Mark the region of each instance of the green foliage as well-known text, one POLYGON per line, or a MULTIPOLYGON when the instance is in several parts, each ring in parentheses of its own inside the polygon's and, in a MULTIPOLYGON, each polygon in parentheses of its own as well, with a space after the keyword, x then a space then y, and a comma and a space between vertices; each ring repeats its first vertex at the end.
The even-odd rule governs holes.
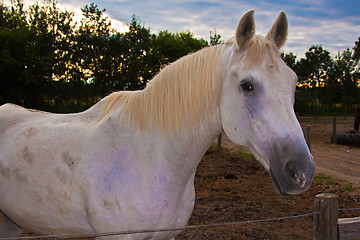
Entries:
POLYGON ((318 115, 323 113, 332 114, 339 112, 336 108, 341 105, 345 114, 357 104, 360 102, 359 75, 359 60, 356 59, 355 51, 348 49, 339 54, 333 59, 329 51, 325 49, 320 45, 312 45, 306 53, 304 58, 297 61, 295 56, 292 53, 288 54, 283 53, 282 57, 287 65, 297 73, 299 80, 299 86, 297 89, 295 107, 296 111, 302 114, 318 115))
MULTIPOLYGON (((83 16, 80 22, 75 22, 73 13, 57 8, 57 0, 44 0, 25 9, 21 0, 13 0, 10 7, 0 2, 0 104, 7 102, 17 103, 26 107, 45 109, 80 109, 92 104, 100 98, 116 90, 135 90, 144 88, 149 80, 165 65, 175 61, 183 56, 210 45, 222 44, 221 36, 215 31, 210 31, 210 43, 203 39, 198 39, 189 31, 173 33, 164 30, 155 35, 134 15, 131 20, 128 31, 119 34, 111 25, 111 21, 104 15, 106 10, 98 7, 94 2, 82 7, 83 16)), ((347 49, 332 58, 329 51, 318 45, 311 46, 303 59, 299 59, 292 53, 282 53, 282 59, 298 74, 301 85, 297 86, 295 108, 300 114, 309 114, 338 111, 338 105, 348 112, 360 101, 359 79, 360 37, 352 49, 347 49)))
POLYGON ((298 67, 302 70, 300 75, 298 75, 301 83, 306 83, 315 89, 320 86, 325 82, 327 78, 327 74, 330 70, 332 66, 333 62, 329 51, 324 49, 323 49, 321 45, 312 45, 309 50, 305 53, 306 57, 300 60, 298 67))
POLYGON ((210 31, 210 45, 212 46, 220 44, 223 44, 224 42, 223 40, 219 40, 221 39, 221 35, 216 32, 216 28, 214 32, 210 31))
POLYGON ((122 40, 122 44, 124 47, 122 54, 121 78, 124 79, 118 89, 131 90, 135 90, 144 88, 149 80, 159 71, 161 64, 161 58, 156 49, 156 36, 151 34, 149 29, 144 27, 134 15, 133 15, 131 23, 129 25, 129 31, 124 34, 122 40))
POLYGON ((357 41, 356 40, 355 45, 353 49, 354 53, 353 58, 355 61, 359 61, 360 59, 360 36, 357 41))
POLYGON ((199 50, 204 47, 208 46, 208 43, 203 39, 195 39, 192 33, 188 31, 186 32, 168 33, 170 32, 166 31, 160 31, 156 39, 155 48, 159 53, 163 61, 162 64, 167 64, 175 61, 183 56, 188 54, 199 50))
POLYGON ((287 65, 288 66, 293 70, 297 70, 295 69, 296 67, 296 59, 297 57, 291 52, 287 54, 286 55, 283 51, 281 54, 281 56, 282 58, 287 65))
POLYGON ((58 8, 55 0, 45 0, 40 4, 36 3, 26 9, 21 0, 13 1, 10 8, 0 3, 0 104, 8 102, 16 103, 24 106, 45 109, 53 109, 52 105, 59 109, 82 109, 84 105, 91 105, 101 97, 117 90, 135 90, 144 88, 149 80, 160 70, 162 65, 167 64, 185 55, 207 46, 207 42, 202 39, 196 39, 191 32, 184 32, 173 34, 163 31, 156 35, 150 33, 150 29, 144 27, 134 14, 129 25, 129 30, 124 33, 118 33, 111 26, 111 21, 104 15, 105 9, 101 9, 95 4, 86 5, 82 8, 83 16, 79 24, 73 21, 74 14, 58 8))
POLYGON ((52 42, 52 36, 46 31, 35 25, 29 25, 26 21, 25 13, 23 9, 23 4, 19 1, 10 9, 2 7, 3 15, 9 17, 8 19, 0 30, 0 87, 2 90, 0 94, 0 101, 8 101, 33 107, 39 105, 43 100, 52 72, 54 54, 52 42))
MULTIPOLYGON (((113 56, 109 53, 110 41, 114 39, 113 36, 115 32, 111 27, 111 22, 103 15, 105 9, 101 10, 93 3, 82 8, 83 17, 80 22, 80 25, 71 36, 71 40, 72 45, 70 49, 69 67, 66 71, 64 82, 70 82, 70 83, 73 90, 71 98, 76 98, 79 102, 95 94, 91 91, 96 89, 96 93, 102 95, 109 91, 108 83, 104 81, 104 76, 112 74, 112 60, 113 56)), ((110 79, 109 84, 113 84, 110 79)))

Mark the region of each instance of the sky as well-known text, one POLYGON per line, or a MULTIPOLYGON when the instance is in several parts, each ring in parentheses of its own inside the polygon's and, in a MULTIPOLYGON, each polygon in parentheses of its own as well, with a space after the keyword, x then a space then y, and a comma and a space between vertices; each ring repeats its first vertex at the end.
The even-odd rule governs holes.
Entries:
MULTIPOLYGON (((101 9, 106 9, 106 15, 111 19, 113 26, 120 30, 127 29, 127 25, 131 20, 133 13, 153 33, 157 34, 161 30, 167 30, 171 32, 178 32, 190 30, 196 38, 210 39, 210 31, 219 33, 224 41, 234 36, 237 25, 242 15, 250 9, 254 9, 257 34, 266 35, 281 10, 288 16, 289 26, 288 40, 282 49, 287 53, 291 52, 300 57, 304 57, 305 52, 314 44, 320 44, 334 55, 348 48, 353 48, 360 35, 360 0, 354 0, 277 0, 204 0, 200 1, 186 0, 92 0, 88 2, 83 0, 58 0, 58 4, 71 11, 78 12, 87 4, 94 2, 101 9)), ((27 3, 35 0, 23 0, 27 3)), ((10 0, 3 0, 6 4, 10 0)))

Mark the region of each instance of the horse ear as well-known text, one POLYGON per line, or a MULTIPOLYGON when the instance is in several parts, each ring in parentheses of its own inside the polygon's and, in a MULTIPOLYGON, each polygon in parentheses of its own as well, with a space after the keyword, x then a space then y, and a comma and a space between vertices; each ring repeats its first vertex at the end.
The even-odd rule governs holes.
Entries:
POLYGON ((241 20, 239 22, 236 32, 236 42, 239 49, 246 47, 250 40, 251 40, 255 33, 255 25, 254 14, 254 10, 250 10, 242 16, 241 20))
POLYGON ((279 48, 283 46, 286 41, 287 37, 288 29, 288 23, 286 15, 284 12, 280 12, 279 16, 278 17, 271 28, 266 37, 266 38, 275 43, 275 45, 279 48))

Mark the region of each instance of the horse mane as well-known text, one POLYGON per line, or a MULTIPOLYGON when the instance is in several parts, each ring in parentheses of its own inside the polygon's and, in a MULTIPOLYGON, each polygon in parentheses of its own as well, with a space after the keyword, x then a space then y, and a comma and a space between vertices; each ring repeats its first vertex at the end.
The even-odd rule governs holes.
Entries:
POLYGON ((99 119, 100 120, 120 107, 119 113, 126 113, 128 122, 140 127, 141 130, 148 130, 150 126, 155 126, 162 131, 179 131, 184 127, 191 129, 198 120, 202 121, 209 117, 214 115, 220 104, 220 96, 222 88, 222 82, 220 78, 218 69, 220 65, 221 56, 224 48, 223 45, 208 47, 194 53, 181 58, 163 69, 150 81, 145 89, 137 91, 125 91, 115 92, 109 95, 99 119))
MULTIPOLYGON (((119 117, 124 113, 127 118, 127 123, 139 127, 141 131, 145 131, 154 126, 162 132, 178 132, 184 128, 190 131, 198 128, 197 122, 205 122, 208 118, 219 116, 219 111, 223 79, 220 67, 221 56, 225 49, 231 45, 235 44, 233 40, 229 40, 227 43, 205 48, 197 52, 193 53, 181 58, 173 63, 168 65, 163 69, 148 83, 147 87, 142 90, 134 91, 121 91, 112 93, 108 96, 102 112, 98 120, 99 122, 108 115, 113 113, 119 109, 119 117)), ((274 44, 260 36, 255 36, 248 49, 246 55, 246 63, 248 67, 252 67, 262 62, 266 50, 276 48, 274 44)), ((273 61, 273 53, 269 53, 273 61)))

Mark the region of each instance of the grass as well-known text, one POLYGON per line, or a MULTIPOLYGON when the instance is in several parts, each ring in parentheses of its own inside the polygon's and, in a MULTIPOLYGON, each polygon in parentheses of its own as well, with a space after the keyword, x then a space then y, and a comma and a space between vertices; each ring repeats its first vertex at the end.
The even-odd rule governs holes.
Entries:
POLYGON ((251 159, 253 158, 252 154, 245 152, 241 150, 240 149, 237 153, 237 156, 246 158, 251 159))
POLYGON ((338 185, 337 181, 334 179, 321 173, 320 173, 316 175, 314 181, 319 184, 322 183, 329 185, 338 185))
POLYGON ((356 190, 355 189, 354 186, 350 183, 348 184, 347 184, 342 188, 346 191, 352 192, 356 190))
POLYGON ((356 190, 354 186, 350 183, 344 182, 345 183, 340 183, 340 181, 328 176, 326 176, 322 173, 319 173, 315 176, 314 181, 315 183, 319 184, 323 184, 335 186, 338 186, 345 191, 352 192, 356 190))

